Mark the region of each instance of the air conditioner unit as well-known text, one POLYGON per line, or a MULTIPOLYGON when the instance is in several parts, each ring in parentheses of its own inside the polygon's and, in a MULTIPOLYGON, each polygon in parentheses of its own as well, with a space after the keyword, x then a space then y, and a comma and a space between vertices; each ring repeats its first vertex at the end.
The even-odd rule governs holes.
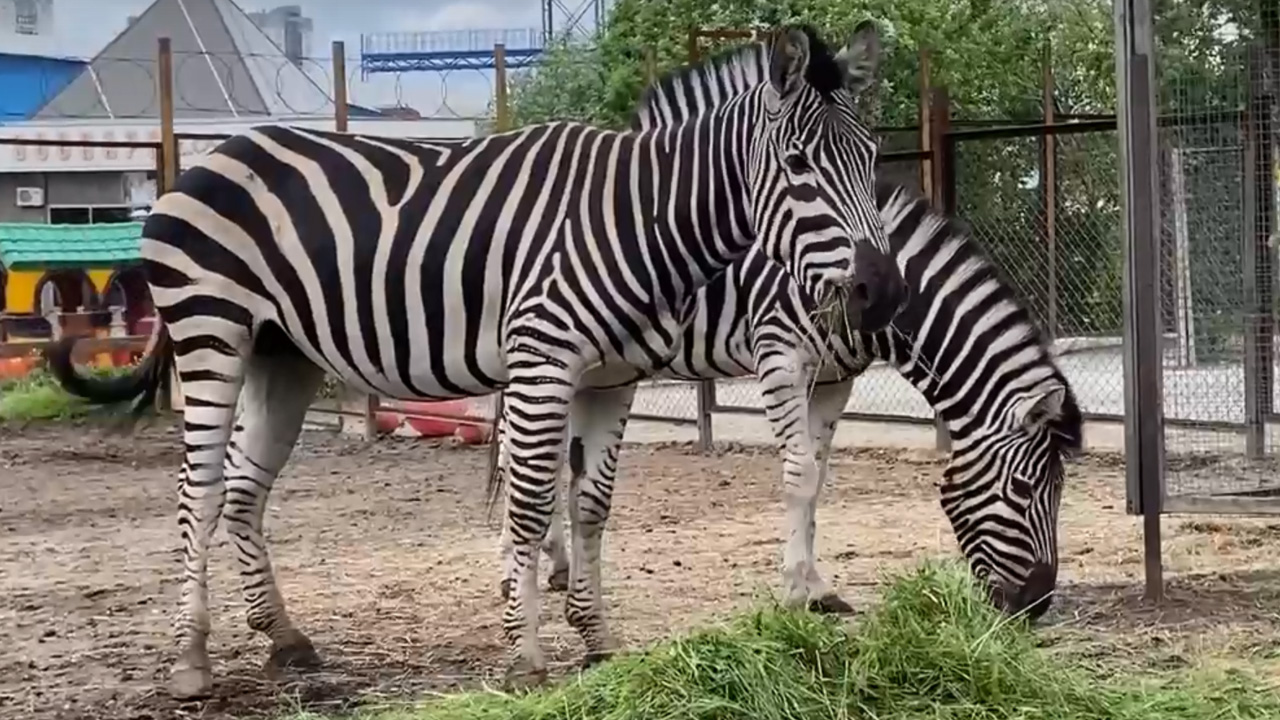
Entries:
POLYGON ((18 187, 16 190, 16 205, 19 207, 44 207, 44 189, 40 187, 18 187))

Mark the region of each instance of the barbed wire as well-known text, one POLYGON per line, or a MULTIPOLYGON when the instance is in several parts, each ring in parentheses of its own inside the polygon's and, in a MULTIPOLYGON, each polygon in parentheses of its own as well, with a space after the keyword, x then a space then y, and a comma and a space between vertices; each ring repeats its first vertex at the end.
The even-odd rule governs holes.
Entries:
MULTIPOLYGON (((208 119, 219 117, 327 117, 334 114, 335 62, 332 57, 288 57, 282 54, 261 54, 202 52, 173 52, 172 57, 172 83, 175 120, 208 119)), ((403 119, 479 119, 488 117, 494 93, 493 70, 468 67, 382 73, 362 73, 359 57, 344 58, 347 101, 354 109, 353 117, 372 116, 384 111, 403 119)), ((26 81, 27 88, 35 88, 36 96, 25 100, 37 119, 148 119, 160 116, 159 65, 155 58, 98 56, 79 74, 68 79, 66 72, 51 69, 26 81)))

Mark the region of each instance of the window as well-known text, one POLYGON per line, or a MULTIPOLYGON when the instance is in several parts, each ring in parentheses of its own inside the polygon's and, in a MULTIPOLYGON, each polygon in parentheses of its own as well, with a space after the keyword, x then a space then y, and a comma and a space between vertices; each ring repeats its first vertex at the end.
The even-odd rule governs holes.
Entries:
POLYGON ((15 33, 25 35, 38 35, 39 18, 37 0, 14 0, 15 14, 15 33))
POLYGON ((49 210, 49 220, 50 224, 89 224, 91 215, 89 207, 51 207, 49 210))
POLYGON ((137 219, 134 215, 133 208, 125 205, 118 206, 57 206, 49 208, 49 224, 88 224, 129 222, 137 219))
POLYGON ((129 222, 134 219, 132 216, 132 208, 125 206, 117 207, 95 207, 91 208, 91 223, 114 223, 129 222))

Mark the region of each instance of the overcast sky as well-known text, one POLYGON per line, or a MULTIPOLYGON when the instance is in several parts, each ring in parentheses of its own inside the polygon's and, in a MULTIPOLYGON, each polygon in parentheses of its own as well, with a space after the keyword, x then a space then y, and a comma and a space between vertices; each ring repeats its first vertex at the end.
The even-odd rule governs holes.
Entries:
MULTIPOLYGON (((235 0, 245 12, 270 9, 282 5, 298 5, 313 21, 312 54, 327 57, 332 40, 345 40, 352 74, 357 76, 350 85, 351 102, 372 105, 389 105, 400 101, 416 108, 424 114, 473 114, 482 110, 491 93, 491 73, 458 70, 443 77, 439 72, 376 76, 365 82, 358 78, 359 41, 361 33, 487 29, 541 28, 541 2, 535 0, 235 0)), ((153 0, 55 0, 55 19, 58 53, 70 56, 92 57, 126 26, 128 16, 141 14, 153 0)), ((582 0, 566 0, 565 6, 577 7, 582 0)))

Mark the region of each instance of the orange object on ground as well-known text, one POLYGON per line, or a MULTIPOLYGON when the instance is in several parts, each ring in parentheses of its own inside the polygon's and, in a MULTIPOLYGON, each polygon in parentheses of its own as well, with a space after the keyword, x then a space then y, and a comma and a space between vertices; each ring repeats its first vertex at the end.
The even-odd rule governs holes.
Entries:
POLYGON ((423 437, 451 437, 460 443, 473 444, 488 442, 491 431, 487 425, 476 425, 477 421, 485 422, 473 414, 468 400, 459 400, 434 402, 426 401, 404 401, 399 403, 399 408, 378 410, 375 420, 379 432, 391 432, 402 426, 415 435, 423 437), (428 415, 433 417, 418 417, 417 414, 428 415))
POLYGON ((37 356, 25 356, 23 357, 17 357, 0 359, 0 379, 11 380, 22 378, 29 374, 38 362, 37 356))

